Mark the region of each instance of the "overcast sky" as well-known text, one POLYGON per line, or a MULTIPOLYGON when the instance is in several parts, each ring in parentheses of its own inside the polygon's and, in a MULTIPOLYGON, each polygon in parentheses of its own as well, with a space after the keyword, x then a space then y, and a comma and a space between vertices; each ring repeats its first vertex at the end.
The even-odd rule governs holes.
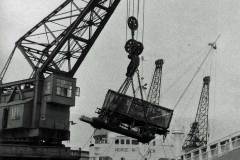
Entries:
MULTIPOLYGON (((152 75, 154 66, 154 61, 159 58, 165 59, 163 78, 163 93, 161 103, 164 107, 172 108, 181 94, 209 48, 207 44, 215 40, 218 35, 222 34, 217 44, 218 48, 207 62, 204 69, 199 74, 175 111, 173 122, 176 125, 175 121, 180 117, 187 117, 193 120, 196 113, 197 106, 202 84, 202 77, 208 72, 211 65, 212 75, 210 99, 211 99, 209 114, 210 120, 210 130, 211 140, 213 140, 239 130, 240 100, 240 67, 239 63, 240 59, 240 34, 239 30, 240 26, 240 0, 202 0, 198 1, 188 0, 151 0, 146 2, 146 9, 144 45, 145 47, 143 55, 145 59, 143 66, 143 72, 146 82, 150 84, 150 79, 152 75)), ((72 133, 70 145, 79 147, 83 145, 93 130, 88 124, 81 123, 76 119, 82 114, 93 116, 97 107, 101 107, 106 93, 109 88, 117 90, 123 81, 128 63, 127 55, 124 50, 125 38, 126 2, 123 0, 99 37, 75 76, 78 79, 77 84, 81 89, 81 96, 77 98, 76 107, 71 109, 71 118, 79 123, 71 128, 72 133)), ((1 69, 12 49, 16 40, 25 33, 60 4, 64 1, 62 0, 1 0, 0 5, 0 59, 1 69)), ((6 76, 6 81, 21 79, 29 68, 28 64, 21 54, 16 54, 6 76)), ((188 130, 188 124, 184 127, 188 130)))

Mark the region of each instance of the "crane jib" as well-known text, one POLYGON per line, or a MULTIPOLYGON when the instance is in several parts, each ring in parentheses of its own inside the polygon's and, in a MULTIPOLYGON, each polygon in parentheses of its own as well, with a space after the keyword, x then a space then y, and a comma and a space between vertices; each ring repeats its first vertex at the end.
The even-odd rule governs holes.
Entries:
POLYGON ((54 73, 64 75, 69 77, 73 77, 101 32, 115 10, 121 0, 93 0, 85 1, 67 0, 35 26, 16 42, 17 47, 28 61, 33 70, 33 76, 37 72, 41 74, 50 73, 54 73))

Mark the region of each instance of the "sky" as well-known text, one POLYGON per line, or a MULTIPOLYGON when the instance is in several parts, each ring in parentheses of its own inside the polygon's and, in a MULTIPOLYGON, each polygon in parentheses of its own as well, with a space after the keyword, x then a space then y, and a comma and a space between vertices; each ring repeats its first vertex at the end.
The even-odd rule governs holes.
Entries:
MULTIPOLYGON (((210 136, 211 140, 214 140, 239 130, 240 100, 240 67, 239 63, 240 57, 240 34, 239 30, 240 26, 240 0, 203 0, 199 1, 187 0, 153 0, 146 1, 145 12, 144 50, 143 55, 145 60, 141 63, 140 70, 145 82, 149 84, 151 79, 154 67, 154 62, 156 59, 163 58, 165 62, 163 67, 162 90, 161 105, 171 108, 176 104, 177 100, 190 80, 209 48, 208 43, 214 41, 219 34, 221 35, 217 43, 217 50, 211 55, 185 95, 174 111, 174 116, 171 127, 173 128, 178 127, 184 124, 185 129, 189 131, 189 122, 176 123, 180 119, 187 119, 194 120, 202 85, 202 77, 211 73, 210 94, 210 107, 209 112, 210 136)), ((109 21, 76 74, 77 84, 81 89, 81 95, 76 100, 76 106, 71 109, 71 119, 79 123, 71 127, 71 140, 66 144, 76 148, 84 146, 88 138, 92 133, 93 129, 87 124, 82 123, 77 119, 82 115, 95 116, 95 111, 97 107, 101 107, 108 89, 117 90, 123 81, 128 63, 127 55, 124 50, 125 41, 126 1, 122 1, 109 21)), ((1 0, 0 5, 0 70, 14 46, 15 41, 25 33, 60 4, 64 1, 62 0, 34 0, 34 4, 32 0, 1 0)), ((5 81, 10 81, 23 78, 30 69, 26 61, 20 53, 17 53, 14 58, 6 75, 5 81)))

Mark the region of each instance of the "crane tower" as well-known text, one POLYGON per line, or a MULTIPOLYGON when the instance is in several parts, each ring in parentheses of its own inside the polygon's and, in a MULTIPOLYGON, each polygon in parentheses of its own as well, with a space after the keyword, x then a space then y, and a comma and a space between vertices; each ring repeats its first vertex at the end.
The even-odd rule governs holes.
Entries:
POLYGON ((151 103, 159 105, 160 100, 161 86, 162 71, 162 67, 164 63, 163 59, 159 59, 155 61, 155 65, 156 65, 152 80, 151 84, 147 98, 147 101, 151 102, 151 103))
POLYGON ((192 124, 189 132, 182 147, 183 150, 186 151, 186 152, 194 149, 207 144, 208 140, 208 118, 209 100, 209 92, 210 76, 207 76, 203 78, 203 85, 202 90, 196 115, 195 120, 192 124))

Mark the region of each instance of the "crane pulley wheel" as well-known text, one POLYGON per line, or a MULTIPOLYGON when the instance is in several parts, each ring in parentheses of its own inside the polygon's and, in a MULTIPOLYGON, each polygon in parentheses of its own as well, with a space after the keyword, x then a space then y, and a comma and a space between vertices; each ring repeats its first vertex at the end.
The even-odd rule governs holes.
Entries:
POLYGON ((141 54, 143 51, 144 47, 142 43, 137 41, 133 39, 131 39, 127 41, 125 45, 125 51, 131 55, 137 55, 137 56, 141 54))
POLYGON ((142 43, 141 42, 137 42, 137 45, 136 43, 137 47, 136 54, 139 55, 143 52, 144 47, 142 43))
POLYGON ((131 39, 127 41, 125 45, 125 51, 131 55, 134 54, 134 53, 136 49, 136 45, 137 41, 133 39, 131 39))
POLYGON ((128 18, 128 26, 130 29, 134 31, 138 29, 138 20, 134 17, 132 16, 128 18))

